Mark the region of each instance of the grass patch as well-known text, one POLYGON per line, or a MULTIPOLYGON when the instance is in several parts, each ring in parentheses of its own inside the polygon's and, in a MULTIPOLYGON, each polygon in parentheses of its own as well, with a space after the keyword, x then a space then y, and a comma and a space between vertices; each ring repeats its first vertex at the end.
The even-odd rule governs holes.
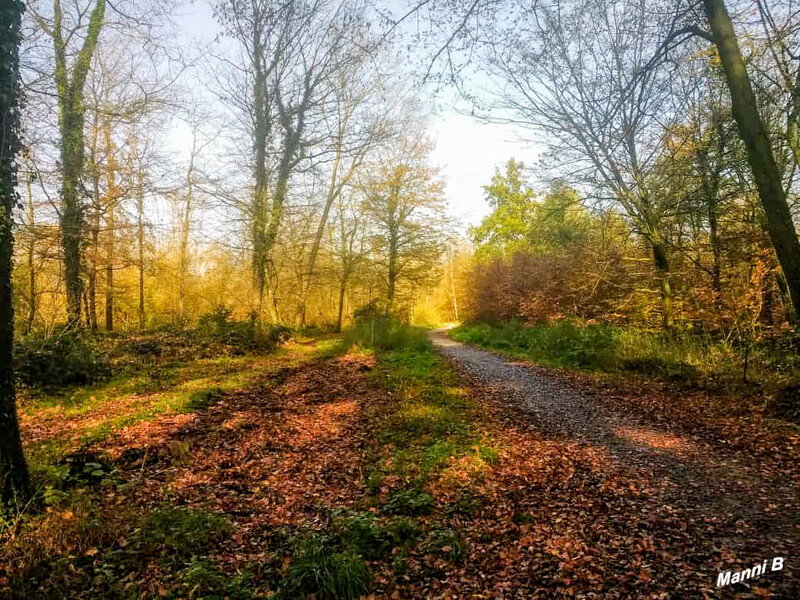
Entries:
POLYGON ((451 331, 451 337, 457 341, 477 345, 515 357, 531 360, 544 365, 591 371, 640 374, 678 384, 716 388, 741 386, 744 382, 745 353, 747 357, 747 379, 751 383, 775 387, 783 386, 800 372, 800 359, 791 342, 783 337, 762 340, 745 347, 738 343, 691 332, 666 332, 605 324, 588 324, 567 320, 527 327, 519 323, 491 324, 484 323, 463 325, 451 331))
POLYGON ((442 529, 435 529, 430 532, 425 544, 427 551, 432 553, 441 555, 445 559, 458 564, 466 556, 468 548, 463 536, 456 531, 450 528, 444 528, 442 529))
POLYGON ((192 392, 189 396, 184 406, 185 411, 191 412, 208 409, 211 405, 216 403, 221 399, 223 392, 220 387, 210 387, 192 392))
POLYGON ((279 594, 280 599, 303 598, 313 595, 320 600, 356 600, 367 592, 372 577, 367 565, 361 557, 349 550, 338 550, 326 536, 315 534, 301 544, 288 569, 279 594))
POLYGON ((178 508, 165 508, 155 510, 146 517, 142 525, 141 539, 145 546, 161 548, 166 556, 184 558, 207 551, 210 544, 221 539, 231 531, 231 524, 224 515, 201 510, 178 508))

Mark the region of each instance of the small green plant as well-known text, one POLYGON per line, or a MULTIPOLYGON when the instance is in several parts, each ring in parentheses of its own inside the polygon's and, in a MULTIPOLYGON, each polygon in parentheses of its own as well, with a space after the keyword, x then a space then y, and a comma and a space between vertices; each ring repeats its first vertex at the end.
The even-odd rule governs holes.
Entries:
POLYGON ((499 464, 499 453, 497 449, 493 447, 489 446, 482 445, 478 445, 476 449, 476 453, 478 457, 486 463, 493 466, 499 464))
POLYGON ((162 547, 171 554, 178 557, 186 557, 207 551, 209 544, 221 538, 231 530, 231 526, 227 518, 221 515, 201 510, 176 508, 157 509, 146 517, 142 526, 141 539, 145 546, 156 547, 162 547))
POLYGON ((466 542, 460 534, 454 530, 450 528, 431 530, 426 542, 426 549, 432 553, 437 553, 454 563, 460 562, 466 556, 467 548, 466 542))
POLYGON ((387 526, 387 531, 394 545, 400 546, 413 544, 419 536, 420 529, 414 520, 410 517, 400 516, 392 519, 387 526))
POLYGON ((13 356, 14 372, 20 384, 35 388, 58 388, 66 386, 83 385, 107 379, 112 375, 108 359, 98 346, 87 334, 64 327, 49 335, 37 334, 15 343, 13 356))
POLYGON ((313 595, 320 600, 356 600, 367 592, 371 579, 370 571, 362 559, 354 553, 347 551, 337 551, 324 536, 314 535, 304 543, 288 568, 280 593, 281 598, 303 598, 313 595))
POLYGON ((388 514, 412 516, 429 515, 433 511, 435 503, 433 497, 428 493, 416 488, 402 489, 393 491, 389 496, 388 502, 383 506, 383 511, 388 514))
POLYGON ((210 561, 206 558, 198 557, 192 557, 184 568, 177 573, 177 578, 185 589, 188 598, 197 599, 225 598, 229 600, 248 600, 254 597, 250 573, 245 573, 231 577, 224 574, 210 561))
POLYGON ((208 409, 212 405, 218 402, 222 396, 222 390, 218 387, 210 387, 192 392, 189 397, 185 406, 185 409, 190 412, 204 410, 208 409))
POLYGON ((340 525, 342 540, 347 547, 360 556, 371 557, 383 556, 388 551, 390 544, 390 538, 382 528, 376 524, 374 514, 367 512, 353 514, 342 519, 340 525))
POLYGON ((480 513, 484 506, 484 499, 464 488, 457 496, 454 502, 446 508, 448 513, 473 518, 480 513))
POLYGON ((512 520, 515 524, 522 525, 531 525, 534 521, 534 517, 530 512, 526 511, 518 511, 513 514, 512 520))

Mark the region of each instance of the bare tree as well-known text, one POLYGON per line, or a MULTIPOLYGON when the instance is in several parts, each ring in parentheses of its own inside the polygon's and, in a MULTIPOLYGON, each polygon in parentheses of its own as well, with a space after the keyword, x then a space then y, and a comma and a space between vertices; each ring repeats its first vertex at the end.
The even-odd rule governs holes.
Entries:
POLYGON ((396 101, 385 102, 385 80, 371 60, 369 41, 365 39, 349 66, 345 66, 332 75, 334 87, 330 102, 322 108, 322 116, 331 158, 329 178, 320 216, 308 258, 307 268, 302 283, 299 323, 303 327, 306 319, 306 305, 315 274, 315 265, 330 211, 345 187, 350 184, 371 151, 387 141, 393 133, 392 114, 396 101))
POLYGON ((512 123, 545 136, 556 173, 581 184, 601 198, 610 199, 622 206, 636 229, 649 245, 659 282, 664 327, 669 328, 673 322, 673 297, 668 246, 661 223, 671 208, 673 199, 665 198, 648 181, 662 151, 661 136, 675 106, 669 102, 670 86, 660 72, 641 73, 652 56, 655 40, 646 33, 653 17, 642 0, 608 3, 594 0, 561 1, 549 6, 522 7, 508 18, 508 26, 499 28, 491 41, 485 65, 498 84, 496 110, 488 118, 512 123))
MULTIPOLYGON (((280 233, 291 178, 299 164, 317 140, 313 134, 318 111, 332 92, 332 74, 343 66, 343 58, 350 48, 352 27, 360 23, 360 11, 347 3, 334 3, 326 0, 267 2, 263 0, 228 0, 217 5, 216 12, 225 30, 241 47, 245 66, 236 65, 245 83, 239 94, 228 96, 247 117, 247 125, 252 141, 253 192, 250 201, 241 205, 249 223, 254 281, 259 319, 263 310, 265 293, 272 295, 276 286, 267 284, 275 274, 271 254, 280 233)), ((268 304, 273 322, 278 319, 274 296, 268 304)))
POLYGON ((336 234, 333 244, 332 253, 338 264, 339 268, 337 275, 339 286, 336 331, 341 332, 344 313, 345 296, 352 277, 367 258, 369 251, 369 247, 365 238, 365 216, 362 208, 356 201, 356 196, 353 189, 349 188, 351 193, 341 192, 337 195, 336 234))

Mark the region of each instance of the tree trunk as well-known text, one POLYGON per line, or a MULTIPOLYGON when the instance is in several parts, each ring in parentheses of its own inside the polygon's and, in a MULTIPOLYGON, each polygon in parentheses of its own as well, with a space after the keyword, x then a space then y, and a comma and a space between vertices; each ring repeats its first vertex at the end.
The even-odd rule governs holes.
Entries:
POLYGON ((663 243, 658 240, 651 241, 654 263, 659 280, 661 292, 662 304, 662 323, 665 330, 671 330, 674 324, 673 305, 673 296, 670 279, 670 269, 667 251, 663 243))
POLYGON ((717 308, 720 308, 721 295, 722 291, 721 286, 721 256, 718 229, 718 216, 716 203, 711 203, 708 207, 708 212, 710 232, 710 243, 712 254, 712 288, 714 295, 714 301, 717 308))
POLYGON ((28 217, 29 237, 27 247, 27 264, 29 271, 29 299, 28 314, 26 324, 26 334, 30 334, 33 329, 36 313, 37 302, 36 293, 35 244, 36 240, 35 215, 32 192, 32 182, 33 176, 32 171, 29 171, 26 178, 28 201, 27 211, 28 217))
POLYGON ((14 317, 12 292, 13 230, 12 212, 18 202, 15 187, 17 180, 16 158, 20 150, 18 131, 19 127, 19 52, 21 20, 24 4, 18 0, 7 0, 0 22, 0 44, 3 50, 3 59, 0 64, 0 113, 3 117, 0 121, 0 235, 0 484, 2 488, 0 497, 4 506, 10 508, 22 507, 30 496, 30 481, 22 446, 17 415, 13 368, 14 317))
POLYGON ((253 18, 253 47, 252 64, 254 72, 253 91, 253 118, 254 177, 255 181, 251 220, 253 283, 258 303, 256 311, 256 328, 260 335, 263 316, 265 288, 267 284, 267 265, 268 255, 266 247, 266 232, 269 220, 268 202, 269 196, 269 180, 267 164, 267 145, 272 127, 269 111, 266 86, 266 75, 262 61, 263 52, 261 22, 260 18, 253 18))
POLYGON ((448 249, 448 257, 449 269, 451 288, 452 299, 454 314, 455 322, 459 322, 459 316, 457 299, 455 283, 454 278, 454 269, 453 264, 452 249, 448 249))
POLYGON ((388 292, 387 296, 389 313, 393 310, 393 305, 396 289, 397 272, 396 265, 396 256, 392 255, 390 257, 388 275, 388 292))
POLYGON ((97 289, 97 268, 99 248, 99 212, 96 212, 92 219, 91 231, 92 245, 92 261, 88 273, 88 281, 89 311, 88 318, 92 331, 97 331, 97 303, 96 299, 97 289))
POLYGON ((336 326, 335 332, 339 333, 342 329, 343 315, 344 307, 344 303, 346 288, 346 277, 343 276, 340 284, 338 300, 338 310, 336 326))
MULTIPOLYGON (((338 184, 338 172, 342 154, 342 143, 343 132, 340 131, 340 136, 337 147, 330 180, 328 192, 312 246, 309 258, 307 271, 301 297, 300 327, 305 326, 306 314, 306 308, 308 297, 312 283, 315 265, 321 242, 332 205, 338 195, 340 188, 338 184)), ((350 178, 352 169, 350 174, 346 174, 346 180, 350 178)), ((348 122, 345 119, 344 128, 348 122)))
POLYGON ((110 123, 105 122, 105 141, 107 161, 107 200, 106 204, 107 214, 106 259, 105 327, 107 331, 113 331, 114 325, 114 290, 113 285, 115 250, 115 206, 118 196, 115 175, 117 167, 114 155, 114 149, 111 137, 110 123))
POLYGON ((81 302, 83 290, 83 282, 81 278, 81 242, 83 227, 83 206, 80 180, 83 168, 83 114, 72 107, 64 109, 61 128, 62 144, 61 154, 62 172, 62 184, 61 229, 68 318, 70 324, 79 325, 81 317, 81 302))
POLYGON ((191 212, 193 208, 193 182, 194 160, 194 151, 191 156, 186 178, 187 188, 186 202, 182 216, 179 258, 179 318, 182 325, 185 317, 186 281, 189 257, 188 252, 191 217, 191 212))
POLYGON ((733 115, 746 148, 751 169, 758 189, 761 202, 766 218, 767 228, 785 277, 796 316, 800 313, 800 244, 782 185, 780 173, 777 166, 767 130, 761 117, 753 90, 731 21, 723 0, 704 0, 705 11, 724 70, 732 101, 733 115))
POLYGON ((140 165, 137 180, 137 234, 138 254, 139 296, 138 310, 139 330, 145 330, 145 301, 144 278, 144 200, 143 175, 140 165))
POLYGON ((106 256, 106 292, 105 315, 105 327, 107 331, 113 331, 114 327, 114 285, 113 281, 114 271, 115 241, 115 218, 113 205, 109 205, 108 209, 107 226, 108 226, 106 256))
POLYGON ((61 231, 67 301, 68 320, 71 324, 80 325, 83 284, 81 276, 81 243, 83 231, 83 210, 81 178, 83 174, 84 156, 84 110, 83 97, 85 82, 104 22, 106 0, 98 0, 90 16, 85 40, 72 68, 72 75, 70 79, 67 61, 66 44, 62 34, 62 14, 59 2, 54 3, 54 16, 53 35, 55 58, 55 75, 59 107, 59 119, 62 181, 61 190, 61 231))

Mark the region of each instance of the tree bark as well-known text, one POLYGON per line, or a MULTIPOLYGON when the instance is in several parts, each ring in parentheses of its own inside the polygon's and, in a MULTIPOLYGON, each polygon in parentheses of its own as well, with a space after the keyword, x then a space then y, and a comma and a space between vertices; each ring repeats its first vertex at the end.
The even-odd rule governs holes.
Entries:
POLYGON ((114 271, 115 249, 115 224, 114 205, 109 205, 108 210, 107 225, 108 229, 107 233, 106 256, 106 283, 105 306, 105 327, 107 331, 113 331, 114 327, 114 271))
POLYGON ((731 21, 723 0, 704 0, 705 11, 724 70, 732 101, 733 115, 747 151, 748 159, 755 180, 766 219, 767 228, 785 277, 795 312, 795 319, 800 312, 800 244, 783 188, 780 174, 773 152, 768 132, 761 117, 753 90, 731 21))
POLYGON ((189 166, 187 170, 186 181, 187 185, 186 200, 182 217, 181 228, 181 234, 179 254, 179 318, 182 325, 185 318, 186 280, 188 268, 189 256, 188 252, 191 217, 191 213, 193 209, 193 187, 194 159, 195 155, 193 146, 189 166))
POLYGON ((107 121, 105 125, 105 142, 107 158, 107 199, 106 208, 107 212, 106 255, 106 282, 105 305, 105 327, 107 331, 114 331, 114 285, 113 281, 114 275, 115 245, 115 204, 118 194, 115 175, 117 166, 114 157, 114 150, 111 138, 110 125, 107 121))
POLYGON ((139 329, 144 331, 146 322, 145 305, 144 272, 144 188, 142 168, 140 164, 137 176, 136 192, 137 202, 137 232, 139 289, 138 315, 139 329))
POLYGON ((339 333, 342 329, 343 315, 345 294, 346 290, 346 278, 342 277, 340 284, 338 302, 338 310, 336 326, 335 332, 339 333))
POLYGON ((21 37, 21 19, 25 4, 17 0, 7 0, 0 10, 0 52, 4 59, 0 63, 0 125, 2 129, 0 136, 0 480, 2 504, 8 508, 17 508, 24 504, 30 496, 30 481, 22 446, 17 415, 13 368, 14 315, 12 294, 13 228, 12 212, 18 201, 15 187, 17 180, 16 158, 20 151, 19 128, 20 83, 19 76, 19 48, 21 37))
POLYGON ((452 299, 454 314, 455 321, 458 322, 459 320, 459 315, 456 291, 454 276, 453 258, 452 253, 452 248, 448 248, 448 261, 450 278, 452 299))
POLYGON ((662 323, 665 330, 672 329, 674 322, 673 299, 670 277, 670 268, 667 251, 663 243, 657 240, 651 240, 654 263, 659 280, 662 300, 662 323))
POLYGON ((73 67, 71 78, 68 72, 66 42, 62 33, 62 15, 60 0, 55 0, 53 34, 55 54, 57 91, 59 106, 59 125, 61 137, 61 231, 67 301, 68 320, 71 324, 80 325, 83 282, 81 275, 81 246, 84 216, 82 179, 84 162, 84 108, 83 100, 84 86, 104 20, 106 0, 98 0, 91 14, 85 40, 73 67))
POLYGON ((26 324, 26 334, 32 333, 36 315, 37 302, 35 256, 36 231, 35 226, 35 213, 33 201, 32 188, 33 173, 29 170, 26 179, 28 202, 27 210, 28 216, 29 237, 27 247, 27 264, 29 272, 29 299, 28 314, 26 324))

